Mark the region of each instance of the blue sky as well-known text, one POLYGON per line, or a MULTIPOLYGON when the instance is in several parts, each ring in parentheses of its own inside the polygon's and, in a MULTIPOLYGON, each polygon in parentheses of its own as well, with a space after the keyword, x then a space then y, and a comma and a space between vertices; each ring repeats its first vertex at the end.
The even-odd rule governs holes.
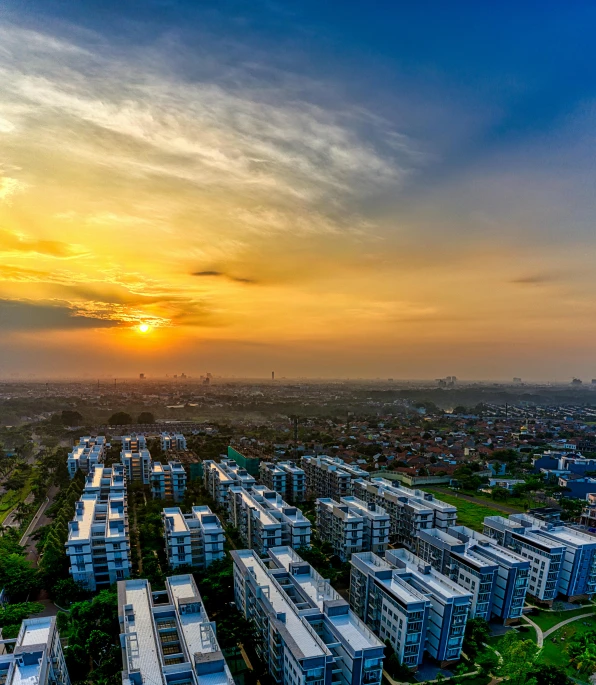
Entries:
POLYGON ((2 373, 15 366, 78 373, 92 365, 104 372, 127 372, 140 356, 148 371, 163 373, 173 359, 188 365, 198 343, 205 359, 224 373, 259 375, 277 357, 289 374, 430 377, 452 373, 461 377, 563 379, 578 374, 592 375, 592 342, 596 326, 594 195, 595 90, 593 30, 596 8, 592 3, 299 2, 44 2, 5 2, 0 15, 0 132, 4 143, 0 159, 0 290, 2 373), (148 320, 155 329, 151 344, 127 335, 132 326, 148 320), (87 350, 74 366, 68 347, 82 344, 87 350))

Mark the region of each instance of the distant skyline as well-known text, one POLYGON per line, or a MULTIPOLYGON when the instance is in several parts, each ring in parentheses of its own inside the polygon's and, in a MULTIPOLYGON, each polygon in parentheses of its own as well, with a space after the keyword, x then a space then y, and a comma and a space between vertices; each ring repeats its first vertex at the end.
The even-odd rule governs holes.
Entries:
POLYGON ((0 10, 0 378, 33 373, 41 377, 185 373, 248 377, 292 377, 430 379, 451 375, 480 379, 569 382, 576 375, 588 383, 596 374, 596 87, 593 3, 408 3, 150 0, 4 1, 0 10))

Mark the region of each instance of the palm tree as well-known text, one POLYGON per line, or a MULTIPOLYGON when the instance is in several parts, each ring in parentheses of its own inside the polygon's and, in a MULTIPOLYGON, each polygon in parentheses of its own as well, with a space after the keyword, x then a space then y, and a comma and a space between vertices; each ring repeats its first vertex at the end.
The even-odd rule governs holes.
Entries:
POLYGON ((596 645, 590 644, 572 660, 575 664, 576 668, 579 672, 592 673, 596 671, 596 645))

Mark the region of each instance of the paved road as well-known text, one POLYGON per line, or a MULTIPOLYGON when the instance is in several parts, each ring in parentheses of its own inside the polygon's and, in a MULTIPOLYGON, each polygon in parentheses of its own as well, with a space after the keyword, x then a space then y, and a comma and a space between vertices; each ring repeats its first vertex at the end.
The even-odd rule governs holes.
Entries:
POLYGON ((452 496, 461 499, 481 505, 487 506, 498 511, 509 514, 521 513, 519 508, 506 506, 501 503, 486 499, 459 493, 455 493, 451 490, 432 485, 432 489, 452 496))
POLYGON ((38 562, 38 555, 36 547, 36 542, 32 537, 35 531, 51 522, 51 519, 47 516, 46 512, 53 502, 55 497, 59 490, 58 486, 50 486, 45 503, 42 504, 21 540, 20 543, 26 550, 26 557, 36 566, 38 562))

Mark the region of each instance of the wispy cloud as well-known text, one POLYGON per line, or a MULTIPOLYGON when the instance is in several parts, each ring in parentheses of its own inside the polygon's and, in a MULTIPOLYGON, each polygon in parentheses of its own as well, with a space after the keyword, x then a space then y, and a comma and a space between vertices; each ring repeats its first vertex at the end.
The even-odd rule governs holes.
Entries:
POLYGON ((540 285, 552 282, 557 280, 557 276, 553 274, 538 273, 536 274, 531 274, 518 277, 515 278, 510 282, 517 285, 527 286, 531 286, 540 285))
MULTIPOLYGON (((6 176, 0 176, 0 202, 9 203, 11 202, 14 195, 24 191, 26 187, 25 184, 14 178, 6 176)), ((0 120, 0 128, 2 124, 0 120)))
POLYGON ((223 278, 235 282, 245 284, 256 284, 258 280, 246 277, 240 277, 229 274, 221 271, 213 270, 205 270, 201 271, 193 272, 192 275, 196 277, 219 278, 223 278))
POLYGON ((0 228, 0 253, 30 253, 43 255, 56 258, 66 259, 82 255, 85 251, 79 246, 70 244, 60 241, 39 239, 20 234, 0 228))

